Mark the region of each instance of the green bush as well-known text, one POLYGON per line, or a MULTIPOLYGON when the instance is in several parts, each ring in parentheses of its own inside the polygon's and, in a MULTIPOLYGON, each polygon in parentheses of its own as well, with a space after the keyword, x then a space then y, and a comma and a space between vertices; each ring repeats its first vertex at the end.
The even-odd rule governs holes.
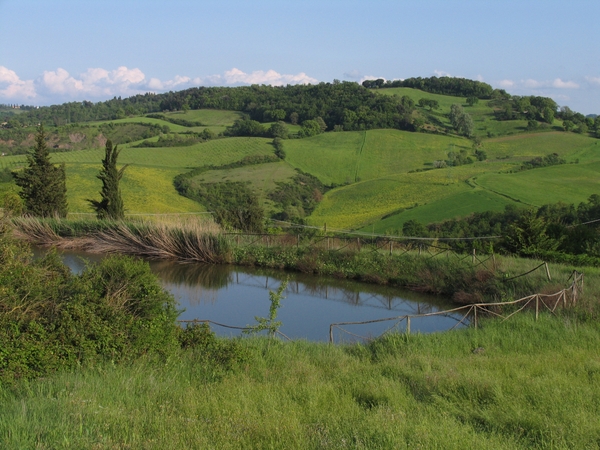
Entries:
POLYGON ((174 298, 163 290, 146 262, 127 257, 108 257, 98 264, 90 266, 80 275, 73 275, 62 262, 56 252, 50 252, 42 259, 34 260, 28 247, 10 240, 5 236, 0 239, 0 382, 10 382, 16 379, 43 376, 56 370, 103 361, 119 361, 130 360, 145 354, 154 354, 165 357, 179 349, 177 315, 174 298))

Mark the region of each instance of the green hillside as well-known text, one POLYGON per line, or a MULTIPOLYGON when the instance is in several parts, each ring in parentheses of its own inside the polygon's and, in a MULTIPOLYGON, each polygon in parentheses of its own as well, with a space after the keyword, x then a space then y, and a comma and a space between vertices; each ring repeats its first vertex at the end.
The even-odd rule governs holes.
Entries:
MULTIPOLYGON (((508 100, 480 100, 472 106, 467 105, 466 98, 436 94, 404 87, 372 89, 377 95, 399 102, 403 96, 409 97, 417 106, 410 111, 409 119, 424 122, 421 133, 388 128, 351 131, 327 132, 310 137, 284 140, 285 161, 203 172, 194 179, 194 183, 213 183, 223 181, 244 181, 258 196, 269 213, 274 212, 269 196, 277 187, 277 182, 291 180, 298 169, 314 176, 331 188, 307 221, 313 225, 381 232, 398 231, 408 219, 428 223, 487 210, 501 210, 508 204, 537 206, 556 201, 579 203, 600 190, 596 174, 600 168, 600 145, 590 134, 559 131, 562 122, 556 119, 553 124, 540 123, 528 130, 528 120, 498 120, 498 111, 508 100), (448 115, 453 104, 460 104, 473 119, 478 142, 457 135, 451 127, 448 115), (519 171, 525 162, 555 153, 570 164, 519 171), (438 109, 418 106, 419 99, 437 100, 438 109), (453 166, 458 155, 472 164, 453 166), (478 161, 476 149, 482 152, 478 161)), ((205 165, 220 166, 240 162, 244 157, 273 155, 272 139, 267 137, 225 137, 178 147, 134 148, 143 140, 156 143, 161 138, 178 136, 188 139, 207 128, 218 135, 247 112, 219 109, 198 109, 185 111, 166 111, 106 121, 94 121, 48 128, 54 163, 66 163, 69 201, 71 212, 89 211, 86 200, 97 195, 100 183, 95 177, 104 153, 103 142, 107 135, 122 143, 119 164, 129 164, 122 185, 126 205, 130 212, 187 212, 204 210, 203 206, 178 195, 173 185, 174 176, 205 165)), ((5 141, 0 140, 0 147, 18 144, 17 152, 30 148, 35 128, 2 129, 5 141)), ((256 97, 247 114, 251 117, 273 117, 274 103, 268 104, 256 97)), ((0 169, 16 169, 24 164, 25 155, 0 156, 0 169)), ((358 108, 352 123, 355 130, 379 119, 358 108)), ((301 125, 287 124, 292 137, 296 137, 301 125)), ((251 90, 226 90, 231 94, 255 95, 251 90)), ((13 188, 6 182, 0 186, 0 192, 13 188)), ((275 96, 282 94, 276 90, 262 93, 275 96)), ((274 122, 270 119, 263 122, 265 130, 274 122)), ((219 96, 210 100, 215 104, 222 104, 219 96)))

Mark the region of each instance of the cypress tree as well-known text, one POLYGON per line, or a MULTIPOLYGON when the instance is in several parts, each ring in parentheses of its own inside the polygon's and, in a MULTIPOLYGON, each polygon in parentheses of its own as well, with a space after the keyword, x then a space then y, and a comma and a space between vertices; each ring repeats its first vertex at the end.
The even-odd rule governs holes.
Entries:
POLYGON ((66 217, 68 209, 66 195, 66 177, 64 164, 56 166, 51 163, 43 125, 39 125, 35 139, 35 145, 32 151, 27 157, 27 167, 21 171, 12 173, 16 183, 21 189, 19 195, 24 201, 25 212, 32 215, 42 217, 66 217))
POLYGON ((126 165, 117 171, 117 160, 119 153, 118 146, 112 147, 112 141, 107 140, 105 150, 105 157, 102 161, 102 168, 97 176, 102 182, 101 197, 101 201, 93 200, 88 200, 95 211, 98 219, 107 219, 120 220, 124 218, 124 207, 119 186, 119 182, 123 175, 126 165))

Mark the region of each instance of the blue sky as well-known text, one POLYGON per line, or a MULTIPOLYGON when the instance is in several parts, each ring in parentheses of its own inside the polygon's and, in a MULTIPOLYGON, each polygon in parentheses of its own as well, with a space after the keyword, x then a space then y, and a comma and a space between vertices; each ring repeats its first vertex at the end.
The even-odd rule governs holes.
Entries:
POLYGON ((143 92, 160 92, 202 85, 281 84, 330 82, 334 79, 357 81, 373 77, 391 79, 448 75, 479 79, 516 95, 544 95, 585 114, 600 113, 600 54, 597 49, 600 0, 411 0, 358 0, 195 0, 119 0, 0 0, 0 102, 39 105, 86 100, 96 101, 143 92))

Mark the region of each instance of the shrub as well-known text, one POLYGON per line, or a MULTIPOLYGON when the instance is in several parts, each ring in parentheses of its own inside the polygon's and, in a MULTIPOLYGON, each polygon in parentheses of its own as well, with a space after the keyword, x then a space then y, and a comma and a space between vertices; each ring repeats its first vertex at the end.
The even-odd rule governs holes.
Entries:
POLYGON ((73 275, 61 261, 56 252, 50 252, 42 259, 34 261, 28 247, 10 240, 5 236, 0 239, 0 373, 0 382, 10 382, 16 379, 43 376, 56 370, 99 361, 124 361, 146 354, 153 354, 165 357, 179 348, 177 318, 174 298, 163 290, 146 262, 127 257, 108 257, 99 264, 88 267, 81 275, 73 275))

